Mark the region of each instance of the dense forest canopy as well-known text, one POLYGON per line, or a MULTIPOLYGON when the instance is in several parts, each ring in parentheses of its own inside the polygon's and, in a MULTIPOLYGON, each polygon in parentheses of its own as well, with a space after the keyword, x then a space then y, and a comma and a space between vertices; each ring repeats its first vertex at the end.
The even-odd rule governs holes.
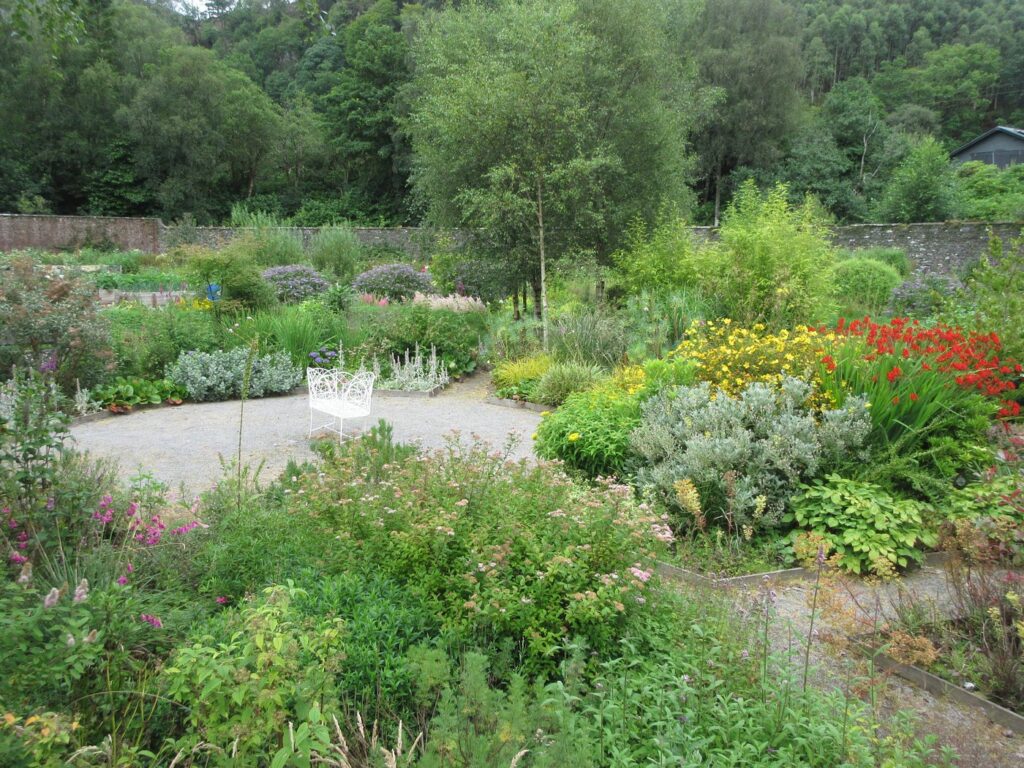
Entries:
MULTIPOLYGON (((0 115, 0 211, 160 216, 171 221, 189 214, 202 222, 226 220, 234 204, 311 225, 347 220, 368 223, 416 223, 438 205, 415 194, 409 176, 415 166, 407 122, 416 97, 414 47, 418 31, 430 27, 432 17, 461 4, 437 0, 409 3, 398 0, 220 0, 193 4, 171 0, 70 0, 44 4, 49 13, 33 17, 28 0, 0 0, 0 115)), ((1006 0, 647 0, 638 27, 655 20, 666 72, 677 73, 665 89, 685 89, 689 110, 672 161, 695 194, 677 194, 667 203, 691 207, 694 220, 710 222, 745 178, 767 184, 785 180, 795 198, 810 192, 841 221, 872 220, 885 215, 886 189, 929 137, 947 151, 995 124, 1024 125, 1024 3, 1006 0)), ((593 0, 577 0, 582 14, 597 13, 593 0)), ((501 2, 465 3, 483 14, 501 2)))

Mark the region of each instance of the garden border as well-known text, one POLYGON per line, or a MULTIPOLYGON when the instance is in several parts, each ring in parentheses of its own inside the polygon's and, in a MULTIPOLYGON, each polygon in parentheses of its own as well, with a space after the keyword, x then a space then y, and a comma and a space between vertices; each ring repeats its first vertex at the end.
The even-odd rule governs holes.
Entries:
POLYGON ((539 413, 549 412, 555 410, 553 407, 527 401, 504 398, 499 398, 489 394, 484 401, 489 404, 505 407, 527 410, 539 413))
MULTIPOLYGON (((663 561, 657 561, 657 569, 662 575, 692 584, 722 588, 751 586, 767 580, 773 583, 787 583, 803 580, 814 580, 816 571, 801 567, 727 577, 716 578, 663 561)), ((933 567, 943 566, 951 556, 948 551, 926 553, 922 565, 933 567)))
POLYGON ((851 638, 856 646, 883 670, 894 674, 918 688, 936 696, 948 697, 959 703, 982 711, 994 723, 1024 737, 1024 716, 920 668, 898 662, 868 640, 870 636, 862 635, 851 638))

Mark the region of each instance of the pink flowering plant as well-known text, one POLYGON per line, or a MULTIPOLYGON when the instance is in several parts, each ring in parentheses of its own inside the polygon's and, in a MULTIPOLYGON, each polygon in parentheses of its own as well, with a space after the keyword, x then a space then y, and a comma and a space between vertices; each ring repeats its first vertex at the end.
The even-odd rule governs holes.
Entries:
POLYGON ((340 454, 325 473, 305 477, 304 494, 293 497, 301 508, 323 519, 337 536, 333 556, 340 566, 387 576, 435 606, 446 627, 478 642, 513 642, 517 661, 534 670, 548 669, 568 641, 581 638, 592 648, 608 648, 618 631, 633 615, 645 611, 654 577, 653 560, 673 536, 665 522, 635 500, 630 487, 603 480, 594 489, 576 485, 555 466, 506 462, 502 453, 488 453, 479 444, 463 449, 453 443, 447 450, 418 456, 391 467, 376 479, 364 472, 365 453, 340 454))

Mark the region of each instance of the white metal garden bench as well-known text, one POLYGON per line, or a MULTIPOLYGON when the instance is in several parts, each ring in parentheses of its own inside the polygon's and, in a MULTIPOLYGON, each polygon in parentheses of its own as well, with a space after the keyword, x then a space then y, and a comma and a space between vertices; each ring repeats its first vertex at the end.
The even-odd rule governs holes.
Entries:
POLYGON ((341 442, 343 438, 343 420, 364 417, 370 415, 373 386, 376 378, 374 373, 364 371, 351 375, 337 369, 327 369, 307 368, 310 413, 309 436, 315 431, 326 430, 337 433, 341 442), (331 416, 331 421, 315 428, 313 424, 314 411, 331 416), (335 419, 338 423, 338 428, 334 428, 335 419))

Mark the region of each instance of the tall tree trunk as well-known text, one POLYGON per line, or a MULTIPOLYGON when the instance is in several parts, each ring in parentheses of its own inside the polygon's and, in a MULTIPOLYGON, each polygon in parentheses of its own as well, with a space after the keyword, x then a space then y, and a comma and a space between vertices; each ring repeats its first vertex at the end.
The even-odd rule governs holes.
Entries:
POLYGON ((595 288, 595 302, 599 305, 603 305, 605 301, 605 280, 602 278, 596 281, 595 288))
POLYGON ((542 181, 538 177, 537 186, 537 208, 538 236, 540 267, 540 285, 542 336, 542 345, 544 350, 548 351, 548 313, 546 287, 546 269, 545 234, 543 212, 543 196, 542 181))
POLYGON ((720 221, 721 184, 721 161, 719 161, 715 173, 715 187, 714 210, 714 226, 718 228, 720 221))
POLYGON ((519 299, 519 292, 517 287, 513 292, 512 296, 513 318, 514 321, 518 321, 521 319, 519 299))
POLYGON ((531 278, 530 285, 532 289, 533 297, 533 315, 536 320, 541 320, 541 308, 542 304, 541 299, 541 285, 538 279, 534 278, 531 278))

